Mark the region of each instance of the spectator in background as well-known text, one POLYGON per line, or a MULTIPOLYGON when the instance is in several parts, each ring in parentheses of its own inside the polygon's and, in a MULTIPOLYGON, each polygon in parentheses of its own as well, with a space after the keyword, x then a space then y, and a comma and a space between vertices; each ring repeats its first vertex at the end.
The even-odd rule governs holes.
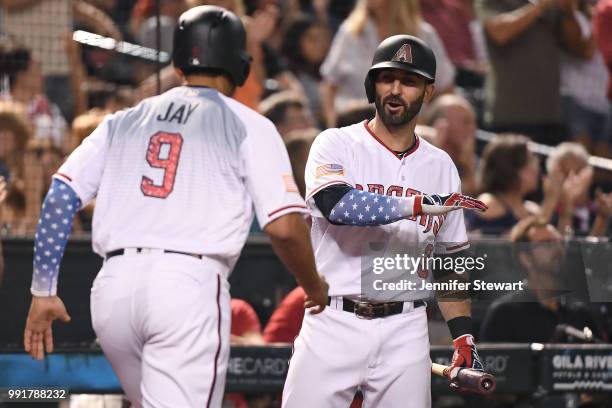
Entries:
POLYGON ((574 302, 570 303, 561 299, 558 294, 564 289, 564 253, 561 235, 553 226, 531 216, 517 224, 512 230, 510 237, 511 242, 515 243, 515 257, 526 276, 526 289, 505 295, 492 304, 485 316, 480 333, 480 342, 488 342, 547 343, 553 341, 572 341, 576 339, 558 338, 556 330, 558 324, 567 324, 580 330, 588 326, 596 337, 606 339, 606 333, 586 305, 574 302))
POLYGON ((395 34, 410 34, 421 38, 431 47, 436 57, 437 64, 436 75, 436 91, 438 95, 453 90, 455 69, 448 57, 443 45, 434 28, 422 19, 418 0, 359 0, 353 11, 340 28, 334 37, 330 51, 321 68, 321 73, 324 79, 321 90, 323 111, 326 116, 327 127, 334 127, 337 123, 337 113, 344 110, 355 100, 361 101, 366 99, 363 83, 378 44, 384 39, 395 34))
POLYGON ((324 120, 319 92, 321 77, 319 70, 328 52, 330 43, 330 36, 326 26, 309 17, 301 16, 290 23, 285 35, 282 50, 283 55, 287 59, 289 68, 300 82, 303 88, 311 110, 318 123, 323 124, 324 120))
POLYGON ((230 343, 233 345, 261 345, 265 344, 261 331, 261 325, 258 317, 255 311, 250 304, 243 300, 232 298, 231 301, 231 334, 230 343))
POLYGON ((293 176, 301 196, 305 198, 305 181, 304 177, 306 164, 311 146, 320 131, 319 129, 312 128, 304 130, 296 130, 288 133, 284 140, 291 164, 293 176))
POLYGON ((26 107, 28 118, 32 126, 34 139, 39 140, 47 140, 67 154, 69 150, 69 143, 67 129, 67 124, 59 108, 47 98, 44 92, 44 79, 42 75, 40 64, 32 58, 31 53, 25 49, 15 49, 17 50, 0 52, 0 74, 8 75, 9 83, 9 94, 11 99, 22 104, 26 107))
MULTIPOLYGON (((153 48, 157 48, 156 39, 157 20, 156 15, 156 0, 138 0, 133 8, 130 20, 130 26, 133 37, 137 39, 139 43, 147 47, 153 48)), ((179 16, 188 9, 187 0, 159 0, 160 16, 161 42, 161 50, 170 53, 172 50, 172 40, 174 29, 179 16)))
POLYGON ((304 307, 305 297, 305 292, 299 285, 289 293, 281 302, 277 307, 271 316, 263 332, 263 336, 266 343, 292 343, 299 333, 302 323, 305 311, 304 307))
POLYGON ((561 47, 574 55, 583 58, 588 57, 586 44, 580 34, 580 29, 575 15, 576 7, 576 0, 542 0, 538 1, 520 0, 476 0, 475 10, 485 29, 490 66, 490 72, 486 79, 485 113, 484 118, 488 127, 495 131, 526 134, 537 142, 551 144, 557 144, 564 136, 560 92, 560 63, 561 47))
POLYGON ((424 19, 433 26, 440 37, 451 61, 457 69, 455 81, 458 86, 481 86, 484 79, 485 69, 477 54, 476 43, 471 27, 471 16, 464 0, 419 0, 424 19))
POLYGON ((559 204, 555 215, 558 230, 568 238, 574 235, 583 236, 607 236, 609 220, 612 210, 612 193, 605 194, 600 191, 596 191, 596 196, 594 202, 590 197, 590 192, 593 180, 593 169, 588 163, 589 155, 582 145, 575 143, 565 142, 556 147, 549 156, 546 163, 546 167, 549 174, 560 173, 559 179, 563 180, 559 204))
POLYGON ((478 191, 476 176, 477 157, 475 148, 477 125, 475 112, 471 105, 464 97, 457 95, 443 95, 435 100, 428 108, 426 115, 426 124, 436 129, 435 145, 448 153, 456 166, 461 179, 462 193, 468 195, 476 195, 478 191))
POLYGON ((4 175, 8 182, 8 188, 4 206, 0 207, 0 219, 2 223, 0 227, 0 232, 9 233, 16 235, 23 235, 34 231, 39 213, 36 207, 40 205, 42 198, 42 176, 39 165, 36 159, 28 149, 28 144, 31 138, 30 130, 27 124, 27 118, 24 108, 18 104, 10 102, 3 102, 0 106, 0 162, 4 168, 4 175))
POLYGON ((606 95, 609 75, 601 53, 597 48, 595 40, 592 34, 592 6, 590 0, 579 0, 579 9, 575 14, 580 26, 582 38, 586 42, 588 59, 579 58, 567 52, 562 52, 561 67, 561 91, 564 116, 569 138, 582 144, 590 151, 597 155, 605 157, 609 156, 609 144, 612 140, 607 133, 607 126, 610 119, 609 102, 606 95))
POLYGON ((259 112, 274 123, 283 138, 291 131, 308 129, 314 127, 314 120, 305 100, 300 94, 289 91, 274 94, 263 100, 259 106, 259 112))
POLYGON ((608 143, 612 143, 612 0, 600 0, 597 4, 594 19, 594 33, 601 53, 608 70, 609 76, 608 89, 607 94, 609 102, 609 116, 608 139, 608 143))
POLYGON ((33 59, 40 63, 45 82, 45 93, 61 110, 64 117, 71 121, 73 114, 73 99, 65 92, 70 86, 70 67, 68 57, 64 48, 65 34, 72 31, 73 23, 77 22, 102 35, 109 36, 118 40, 122 38, 121 32, 107 15, 95 7, 81 0, 0 0, 0 26, 2 31, 14 45, 26 48, 32 52, 33 59))
MULTIPOLYGON (((498 136, 487 145, 482 154, 479 179, 481 194, 478 198, 488 206, 488 210, 476 216, 468 216, 468 224, 471 230, 476 230, 486 234, 506 234, 520 220, 540 212, 540 207, 535 203, 525 200, 525 196, 533 192, 538 188, 540 172, 538 158, 528 150, 528 139, 524 136, 503 134, 498 136)), ((555 196, 555 205, 557 201, 555 196)))

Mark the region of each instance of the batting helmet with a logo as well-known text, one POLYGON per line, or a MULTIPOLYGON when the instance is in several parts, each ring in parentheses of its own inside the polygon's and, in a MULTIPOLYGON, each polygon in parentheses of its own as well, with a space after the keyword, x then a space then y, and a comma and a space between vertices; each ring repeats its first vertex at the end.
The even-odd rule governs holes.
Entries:
POLYGON ((236 86, 244 84, 249 73, 251 59, 246 50, 246 35, 244 27, 240 19, 233 13, 223 8, 214 6, 199 6, 188 10, 180 16, 174 32, 173 45, 173 65, 187 73, 210 70, 218 70, 227 73, 236 86))
POLYGON ((398 69, 417 74, 425 78, 429 84, 435 82, 436 62, 434 54, 430 47, 423 41, 416 37, 408 35, 395 35, 388 38, 381 42, 377 48, 373 58, 371 67, 366 76, 364 84, 368 101, 372 104, 375 100, 375 74, 377 70, 387 68, 398 69))

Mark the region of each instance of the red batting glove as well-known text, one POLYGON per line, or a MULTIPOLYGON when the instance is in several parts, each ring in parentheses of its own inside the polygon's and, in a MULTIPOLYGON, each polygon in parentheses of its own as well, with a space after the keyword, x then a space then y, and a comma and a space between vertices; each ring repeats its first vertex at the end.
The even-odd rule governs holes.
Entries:
POLYGON ((475 345, 473 336, 468 333, 453 340, 453 344, 455 349, 449 371, 448 372, 448 378, 452 381, 461 368, 468 368, 478 370, 483 370, 483 366, 479 358, 475 345))
POLYGON ((463 195, 459 193, 453 193, 441 195, 437 194, 429 195, 416 195, 415 197, 413 213, 415 215, 425 214, 434 215, 442 215, 455 210, 461 209, 474 210, 482 212, 486 211, 488 207, 482 202, 471 197, 463 195))

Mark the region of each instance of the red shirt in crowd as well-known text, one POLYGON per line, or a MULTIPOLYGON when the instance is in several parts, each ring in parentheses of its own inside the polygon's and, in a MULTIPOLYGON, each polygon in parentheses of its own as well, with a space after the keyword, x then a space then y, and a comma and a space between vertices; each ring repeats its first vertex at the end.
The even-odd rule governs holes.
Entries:
POLYGON ((261 325, 258 317, 254 309, 246 301, 239 299, 231 299, 231 335, 241 336, 248 332, 254 331, 261 332, 261 325))
POLYGON ((469 26, 470 20, 464 8, 463 0, 421 0, 420 2, 423 16, 425 20, 435 28, 443 43, 448 56, 455 65, 462 66, 466 65, 466 62, 475 60, 475 53, 472 36, 469 26))
POLYGON ((608 97, 612 102, 612 0, 600 0, 597 5, 594 21, 594 29, 598 44, 609 72, 610 78, 608 88, 608 97))
POLYGON ((305 293, 303 289, 298 286, 285 297, 273 313, 268 322, 263 333, 264 340, 268 343, 279 342, 292 343, 299 333, 304 315, 304 309, 305 293))

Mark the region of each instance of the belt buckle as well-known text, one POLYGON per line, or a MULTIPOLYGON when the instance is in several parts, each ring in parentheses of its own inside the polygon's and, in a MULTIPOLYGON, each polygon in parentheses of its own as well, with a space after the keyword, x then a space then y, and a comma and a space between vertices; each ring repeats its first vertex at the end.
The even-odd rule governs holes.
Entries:
POLYGON ((369 320, 373 319, 374 315, 374 305, 370 303, 366 302, 355 302, 354 310, 354 314, 359 318, 362 319, 369 320))

